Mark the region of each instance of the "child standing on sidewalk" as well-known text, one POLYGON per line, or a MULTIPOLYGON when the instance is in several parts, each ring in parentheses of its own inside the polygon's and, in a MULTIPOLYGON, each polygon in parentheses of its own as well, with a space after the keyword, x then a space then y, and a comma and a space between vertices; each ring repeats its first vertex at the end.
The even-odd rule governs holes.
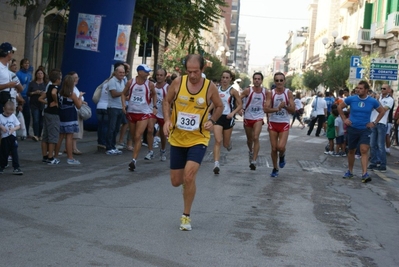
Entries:
MULTIPOLYGON (((337 116, 337 117, 335 120, 336 143, 336 146, 334 156, 340 156, 344 157, 347 156, 346 153, 346 146, 345 133, 344 124, 340 116, 337 116)), ((348 116, 348 112, 346 111, 345 110, 344 114, 347 119, 348 116)))
POLYGON ((328 118, 327 123, 327 137, 329 141, 329 151, 324 152, 325 154, 334 156, 334 149, 335 129, 335 120, 338 115, 337 106, 338 105, 333 104, 331 107, 331 113, 328 118))
POLYGON ((0 114, 0 129, 1 133, 0 156, 0 174, 4 173, 4 169, 8 166, 8 157, 11 151, 12 160, 12 164, 14 169, 13 174, 20 175, 24 174, 19 167, 18 152, 17 153, 18 144, 16 135, 16 131, 20 128, 20 123, 14 113, 15 109, 15 105, 11 100, 5 103, 2 114, 0 114))

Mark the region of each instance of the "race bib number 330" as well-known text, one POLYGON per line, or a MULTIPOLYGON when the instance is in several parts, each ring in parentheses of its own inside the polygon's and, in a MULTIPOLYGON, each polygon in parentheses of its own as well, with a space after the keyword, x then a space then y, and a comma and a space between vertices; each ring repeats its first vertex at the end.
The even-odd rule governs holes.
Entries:
POLYGON ((180 112, 178 113, 177 124, 177 128, 182 129, 180 130, 193 131, 199 129, 200 117, 200 115, 198 114, 194 114, 188 113, 180 112))

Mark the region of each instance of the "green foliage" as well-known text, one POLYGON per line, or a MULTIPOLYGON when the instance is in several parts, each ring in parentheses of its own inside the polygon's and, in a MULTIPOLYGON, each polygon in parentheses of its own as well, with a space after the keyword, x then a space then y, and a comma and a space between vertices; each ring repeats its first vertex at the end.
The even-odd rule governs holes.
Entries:
POLYGON ((285 80, 285 87, 288 88, 293 88, 293 78, 295 77, 291 76, 287 76, 285 80))
POLYGON ((346 46, 344 46, 342 50, 338 51, 338 52, 333 49, 327 54, 326 59, 322 66, 322 74, 324 85, 331 90, 336 91, 345 86, 347 81, 349 77, 350 61, 351 56, 360 55, 360 51, 358 49, 346 46))
POLYGON ((169 49, 164 53, 163 58, 163 62, 162 67, 169 73, 179 73, 181 74, 185 72, 184 69, 183 58, 188 54, 188 50, 181 47, 175 47, 177 48, 169 49))
POLYGON ((251 79, 245 74, 241 74, 240 77, 242 81, 241 80, 240 87, 243 88, 247 88, 251 83, 251 79))
POLYGON ((216 56, 212 56, 207 54, 208 55, 204 55, 205 59, 209 62, 212 62, 212 67, 209 67, 205 68, 204 73, 209 80, 220 80, 222 73, 224 70, 228 69, 227 67, 222 65, 220 61, 216 56))
POLYGON ((304 88, 303 87, 303 79, 301 75, 299 74, 294 74, 292 81, 291 87, 287 87, 294 91, 300 89, 304 88))
POLYGON ((310 71, 306 71, 303 75, 303 77, 302 81, 304 86, 309 90, 315 91, 316 89, 320 84, 323 80, 321 73, 318 72, 314 70, 308 70, 310 71))
POLYGON ((151 19, 154 23, 155 27, 159 27, 164 29, 166 33, 166 37, 170 32, 182 37, 182 46, 188 44, 191 46, 197 46, 196 40, 201 39, 200 30, 209 30, 215 21, 216 23, 221 16, 221 6, 227 6, 224 0, 209 0, 205 1, 199 0, 141 0, 136 2, 135 15, 133 26, 133 31, 138 33, 142 36, 146 36, 146 33, 143 28, 141 22, 144 17, 151 19))

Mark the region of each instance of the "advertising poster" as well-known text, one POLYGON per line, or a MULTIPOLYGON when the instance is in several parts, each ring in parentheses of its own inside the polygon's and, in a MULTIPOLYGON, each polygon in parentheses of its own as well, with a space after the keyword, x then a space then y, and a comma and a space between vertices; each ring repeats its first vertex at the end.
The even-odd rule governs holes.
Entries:
POLYGON ((89 14, 79 13, 78 18, 74 48, 79 49, 93 51, 98 51, 98 47, 99 37, 101 25, 102 15, 93 15, 89 14))
POLYGON ((121 61, 126 61, 129 45, 130 35, 131 29, 131 25, 118 25, 117 35, 116 36, 115 49, 115 53, 114 60, 121 61))

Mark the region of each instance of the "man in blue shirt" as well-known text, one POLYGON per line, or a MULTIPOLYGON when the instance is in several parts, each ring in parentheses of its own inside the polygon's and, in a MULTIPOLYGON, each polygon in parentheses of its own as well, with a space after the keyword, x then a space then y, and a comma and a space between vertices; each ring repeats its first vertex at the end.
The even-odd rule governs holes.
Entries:
POLYGON ((357 95, 347 97, 338 107, 338 111, 340 116, 347 127, 347 140, 349 153, 348 154, 348 171, 343 176, 343 178, 353 178, 353 169, 355 158, 355 153, 357 145, 361 145, 360 146, 362 173, 362 182, 366 183, 371 181, 371 178, 367 172, 368 160, 368 154, 370 146, 370 141, 371 129, 377 125, 385 113, 385 110, 376 99, 368 96, 369 84, 365 81, 359 81, 357 88, 357 95), (371 114, 374 109, 379 113, 374 121, 370 121, 371 114), (348 106, 350 109, 350 115, 347 119, 344 115, 343 109, 348 106))

